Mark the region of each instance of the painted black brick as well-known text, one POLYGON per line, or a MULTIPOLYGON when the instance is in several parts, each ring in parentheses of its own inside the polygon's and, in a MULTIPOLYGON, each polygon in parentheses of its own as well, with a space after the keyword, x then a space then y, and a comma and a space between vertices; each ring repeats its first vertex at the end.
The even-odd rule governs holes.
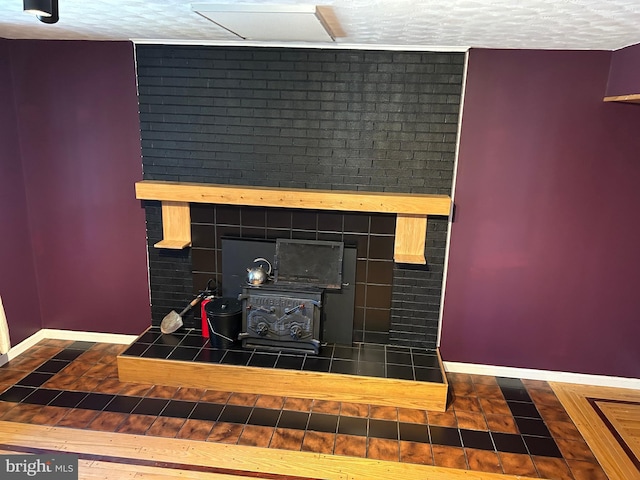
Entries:
POLYGON ((447 219, 441 218, 429 217, 427 224, 427 242, 425 253, 427 260, 427 266, 415 266, 397 265, 394 269, 391 322, 389 339, 391 343, 431 349, 437 345, 437 335, 442 287, 442 277, 446 239, 447 219))
MULTIPOLYGON (((170 180, 283 187, 447 194, 451 193, 456 138, 464 59, 464 53, 406 52, 136 45, 144 179, 170 180)), ((434 348, 438 311, 428 299, 440 297, 447 219, 428 219, 426 255, 429 263, 425 269, 395 265, 391 342, 434 348)), ((153 321, 157 324, 167 312, 187 302, 193 294, 190 252, 166 252, 149 248, 153 321)), ((147 209, 147 223, 150 246, 161 238, 160 207, 149 202, 147 209)))
MULTIPOLYGON (((191 271, 191 249, 178 250, 153 249, 153 245, 162 239, 161 207, 159 202, 145 201, 149 263, 150 278, 152 325, 159 326, 164 316, 172 310, 181 311, 192 299, 193 285, 191 271)), ((184 324, 190 328, 195 327, 192 314, 184 317, 184 324)))

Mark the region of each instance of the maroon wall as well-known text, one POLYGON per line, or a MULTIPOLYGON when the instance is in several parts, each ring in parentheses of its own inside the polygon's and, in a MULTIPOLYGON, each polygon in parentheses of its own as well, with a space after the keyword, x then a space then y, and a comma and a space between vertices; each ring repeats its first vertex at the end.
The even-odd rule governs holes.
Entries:
POLYGON ((639 321, 640 303, 640 225, 638 221, 640 173, 640 109, 634 105, 603 103, 602 98, 606 86, 611 52, 509 51, 471 50, 462 127, 455 203, 456 214, 452 229, 449 266, 442 328, 441 349, 444 360, 450 361, 632 377, 640 377, 639 321))
POLYGON ((609 77, 606 91, 606 95, 612 96, 634 94, 640 94, 640 44, 613 51, 610 67, 609 77))
POLYGON ((40 329, 41 323, 38 294, 28 220, 28 212, 23 180, 16 114, 14 106, 13 84, 11 78, 10 41, 0 40, 0 101, 2 105, 0 109, 0 233, 0 293, 9 325, 11 342, 15 345, 40 329))
MULTIPOLYGON (((11 46, 15 99, 25 184, 42 315, 42 327, 49 328, 133 334, 139 333, 150 324, 146 255, 144 212, 134 194, 134 182, 141 179, 142 175, 133 47, 129 42, 12 41, 11 46)), ((33 286, 29 279, 13 279, 27 289, 33 286)))

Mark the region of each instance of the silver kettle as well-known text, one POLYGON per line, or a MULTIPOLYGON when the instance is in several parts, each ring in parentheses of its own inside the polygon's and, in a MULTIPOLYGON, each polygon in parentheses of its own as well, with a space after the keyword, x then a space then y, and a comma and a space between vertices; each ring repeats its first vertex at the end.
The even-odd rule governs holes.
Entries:
POLYGON ((257 267, 251 268, 247 268, 248 273, 247 278, 248 283, 252 285, 259 285, 267 282, 272 270, 272 266, 270 262, 264 258, 259 258, 254 259, 254 263, 261 262, 265 262, 268 266, 268 270, 265 270, 262 264, 257 267))

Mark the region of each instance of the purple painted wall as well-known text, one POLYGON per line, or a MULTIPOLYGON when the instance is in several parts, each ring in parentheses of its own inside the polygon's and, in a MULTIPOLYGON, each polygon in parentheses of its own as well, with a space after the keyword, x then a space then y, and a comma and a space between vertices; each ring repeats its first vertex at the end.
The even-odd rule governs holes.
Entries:
POLYGON ((0 39, 0 99, 2 103, 0 110, 0 232, 0 293, 9 325, 11 342, 14 346, 40 329, 41 323, 38 292, 30 236, 27 205, 23 179, 16 113, 14 106, 13 85, 11 76, 10 41, 0 39))
MULTIPOLYGON (((635 105, 603 104, 611 52, 471 51, 461 140, 456 201, 456 219, 453 225, 441 348, 444 360, 635 377, 640 376, 640 323, 636 319, 640 304, 636 290, 640 282, 640 225, 636 221, 640 200, 636 192, 640 181, 640 136, 640 113, 635 105)), ((0 238, 0 291, 6 307, 14 345, 40 327, 136 334, 149 325, 149 316, 144 216, 132 186, 141 176, 139 131, 132 46, 128 43, 0 41, 0 97, 8 107, 0 110, 0 218, 3 234, 0 238)))
POLYGON ((514 51, 471 50, 461 136, 456 194, 456 216, 453 222, 441 346, 443 360, 640 378, 640 323, 637 316, 640 311, 640 235, 638 186, 640 182, 640 110, 633 105, 603 103, 611 52, 514 51))
MULTIPOLYGON (((42 314, 42 327, 47 328, 137 334, 150 324, 147 272, 144 212, 134 193, 134 182, 142 178, 138 112, 132 44, 125 42, 11 41, 11 47, 15 101, 25 186, 42 314)), ((31 278, 14 278, 25 290, 34 287, 31 278)))
POLYGON ((610 66, 610 70, 608 82, 606 90, 606 95, 613 96, 619 95, 640 94, 640 44, 631 46, 613 52, 610 66))

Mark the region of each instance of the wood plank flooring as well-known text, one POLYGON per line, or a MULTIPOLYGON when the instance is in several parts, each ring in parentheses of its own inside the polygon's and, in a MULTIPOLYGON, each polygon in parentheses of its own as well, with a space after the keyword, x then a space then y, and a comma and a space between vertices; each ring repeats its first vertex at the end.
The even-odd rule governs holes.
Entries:
POLYGON ((556 383, 551 383, 552 388, 596 457, 610 480, 640 480, 640 456, 638 455, 640 442, 640 391, 614 388, 556 383))
POLYGON ((640 404, 633 405, 621 403, 597 402, 598 406, 615 429, 625 441, 635 456, 640 459, 640 404))

